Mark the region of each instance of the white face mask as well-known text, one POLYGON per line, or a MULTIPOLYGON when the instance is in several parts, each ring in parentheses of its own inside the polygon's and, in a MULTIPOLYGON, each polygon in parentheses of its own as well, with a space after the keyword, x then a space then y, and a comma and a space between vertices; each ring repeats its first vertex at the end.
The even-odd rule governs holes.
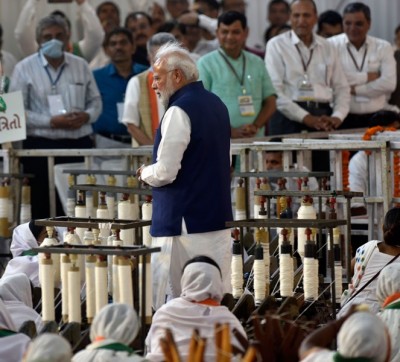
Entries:
POLYGON ((62 57, 63 53, 63 49, 64 43, 59 40, 55 39, 52 39, 42 44, 41 45, 41 49, 42 53, 50 58, 58 58, 62 57))

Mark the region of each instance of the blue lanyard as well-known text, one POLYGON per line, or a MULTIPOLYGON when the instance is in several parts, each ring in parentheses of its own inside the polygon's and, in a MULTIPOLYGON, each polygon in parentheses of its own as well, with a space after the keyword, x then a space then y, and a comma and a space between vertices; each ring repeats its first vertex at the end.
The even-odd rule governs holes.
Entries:
MULTIPOLYGON (((66 63, 63 63, 57 75, 55 80, 54 81, 49 71, 47 66, 44 66, 44 68, 50 81, 51 85, 52 94, 55 94, 56 92, 56 86, 62 74, 65 67, 66 63)), ((39 56, 40 58, 40 55, 39 56)))

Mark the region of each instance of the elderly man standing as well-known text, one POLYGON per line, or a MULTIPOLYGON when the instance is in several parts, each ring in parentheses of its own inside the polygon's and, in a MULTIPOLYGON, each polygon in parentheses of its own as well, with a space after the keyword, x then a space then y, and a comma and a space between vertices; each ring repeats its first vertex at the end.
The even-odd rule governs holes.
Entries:
POLYGON ((156 310, 165 302, 168 278, 171 290, 168 294, 173 297, 178 297, 181 293, 180 281, 183 267, 186 261, 201 253, 213 258, 221 267, 225 292, 230 291, 230 282, 231 242, 230 231, 224 224, 232 219, 230 188, 230 125, 228 112, 224 104, 218 97, 204 89, 202 83, 198 81, 198 70, 188 51, 173 42, 160 47, 156 55, 153 86, 166 108, 166 112, 157 131, 154 144, 153 164, 139 168, 137 174, 141 180, 153 187, 153 213, 151 231, 154 246, 161 246, 161 252, 152 255, 152 264, 154 292, 153 301, 156 310))
MULTIPOLYGON (((85 60, 64 51, 67 46, 68 39, 66 22, 58 16, 50 16, 42 19, 37 26, 36 35, 37 41, 40 46, 39 51, 21 61, 16 65, 12 78, 10 91, 22 90, 27 117, 27 138, 23 143, 23 149, 58 149, 91 148, 92 144, 90 136, 92 132, 91 124, 96 120, 102 109, 101 98, 93 76, 85 60)), ((34 158, 23 159, 24 171, 35 175, 31 182, 32 190, 32 217, 37 218, 49 217, 49 204, 43 201, 43 193, 48 193, 47 158, 34 158)), ((68 157, 63 157, 61 162, 76 162, 78 158, 68 157)))
POLYGON ((368 122, 375 113, 384 109, 399 111, 397 107, 388 105, 388 100, 396 85, 396 63, 391 44, 385 40, 367 35, 371 25, 371 15, 369 6, 359 2, 347 4, 344 10, 343 19, 344 34, 337 35, 328 40, 336 47, 344 71, 351 89, 350 111, 340 128, 351 128, 368 127, 368 122))
POLYGON ((318 20, 316 5, 313 0, 296 0, 291 3, 290 14, 292 30, 271 39, 267 44, 265 62, 275 88, 278 94, 277 105, 278 110, 269 123, 269 135, 296 133, 304 130, 313 131, 319 130, 330 131, 339 127, 348 113, 350 98, 350 90, 335 49, 328 41, 313 33, 313 29, 318 20))

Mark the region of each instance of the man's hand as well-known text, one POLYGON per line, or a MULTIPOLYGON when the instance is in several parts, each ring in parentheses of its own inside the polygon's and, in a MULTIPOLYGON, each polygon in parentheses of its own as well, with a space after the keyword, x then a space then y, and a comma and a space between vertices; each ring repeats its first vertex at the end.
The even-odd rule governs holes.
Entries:
POLYGON ((303 119, 303 124, 310 128, 321 131, 331 131, 339 127, 341 123, 340 119, 336 117, 332 117, 324 115, 322 116, 315 116, 308 114, 303 119))
POLYGON ((368 72, 367 75, 367 82, 371 82, 379 78, 380 76, 380 72, 368 72))
POLYGON ((89 114, 85 112, 74 112, 53 116, 50 120, 50 124, 51 128, 56 129, 75 130, 80 128, 89 121, 89 114))
POLYGON ((231 138, 250 138, 255 136, 258 130, 256 126, 252 124, 248 124, 235 128, 231 127, 231 138))

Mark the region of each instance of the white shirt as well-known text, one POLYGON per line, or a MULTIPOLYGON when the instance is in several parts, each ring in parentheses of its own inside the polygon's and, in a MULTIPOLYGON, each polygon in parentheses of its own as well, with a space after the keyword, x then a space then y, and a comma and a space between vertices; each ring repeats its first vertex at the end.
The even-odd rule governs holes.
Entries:
POLYGON ((145 167, 142 171, 141 176, 142 180, 151 186, 156 187, 160 187, 172 183, 175 179, 180 168, 183 155, 190 141, 191 127, 190 120, 186 112, 176 106, 172 106, 165 113, 161 126, 161 130, 162 138, 157 151, 157 156, 156 163, 145 167))
MULTIPOLYGON (((37 15, 40 19, 45 14, 40 14, 39 6, 46 2, 39 0, 28 0, 25 4, 20 13, 14 32, 15 37, 19 45, 23 55, 26 56, 33 54, 38 50, 38 45, 35 38, 37 21, 37 15)), ((104 31, 97 16, 95 11, 87 0, 80 5, 78 5, 78 16, 82 21, 83 25, 84 37, 78 42, 80 50, 84 58, 90 62, 93 58, 98 50, 102 45, 104 37, 104 31)))
POLYGON ((52 139, 76 139, 93 134, 91 123, 95 122, 102 109, 101 97, 92 73, 89 69, 86 60, 64 51, 64 62, 65 66, 62 65, 56 70, 50 65, 44 56, 39 52, 32 55, 24 59, 17 64, 11 78, 10 91, 14 91, 21 90, 24 100, 24 104, 27 115, 27 136, 42 137, 52 139), (50 124, 51 115, 48 100, 48 96, 52 94, 52 89, 51 82, 47 73, 46 68, 49 72, 52 80, 55 81, 60 73, 62 72, 56 83, 56 94, 61 95, 64 106, 67 112, 78 109, 89 114, 89 121, 77 130, 55 129, 51 129, 50 124))
POLYGON ((0 54, 1 64, 4 75, 10 77, 17 62, 16 58, 10 53, 6 51, 2 50, 1 49, 0 54))
POLYGON ((334 47, 323 38, 314 34, 312 45, 308 49, 303 42, 298 38, 294 31, 290 31, 275 37, 268 42, 266 51, 265 62, 273 84, 278 95, 277 102, 277 106, 278 110, 291 120, 301 122, 308 113, 296 103, 299 84, 304 78, 304 71, 302 62, 302 58, 307 63, 312 53, 311 61, 307 69, 308 80, 313 84, 315 95, 315 101, 324 102, 331 102, 333 107, 332 117, 337 117, 342 120, 346 117, 349 110, 350 96, 350 90, 344 73, 334 47), (303 57, 301 58, 297 48, 297 46, 303 57))
POLYGON ((395 90, 397 77, 396 72, 396 64, 392 47, 388 41, 369 36, 359 50, 351 43, 350 43, 346 34, 341 34, 328 39, 336 47, 341 63, 349 84, 355 87, 356 95, 351 95, 350 109, 350 113, 361 114, 376 112, 384 108, 391 94, 395 90), (380 77, 374 81, 368 82, 368 72, 380 72, 380 77))
MULTIPOLYGON (((139 111, 139 101, 141 93, 140 84, 138 76, 133 76, 129 81, 126 89, 123 115, 122 119, 122 123, 126 124, 132 124, 140 128, 141 121, 139 111)), ((159 121, 160 122, 165 112, 165 109, 159 97, 157 95, 157 107, 158 111, 159 121)))

